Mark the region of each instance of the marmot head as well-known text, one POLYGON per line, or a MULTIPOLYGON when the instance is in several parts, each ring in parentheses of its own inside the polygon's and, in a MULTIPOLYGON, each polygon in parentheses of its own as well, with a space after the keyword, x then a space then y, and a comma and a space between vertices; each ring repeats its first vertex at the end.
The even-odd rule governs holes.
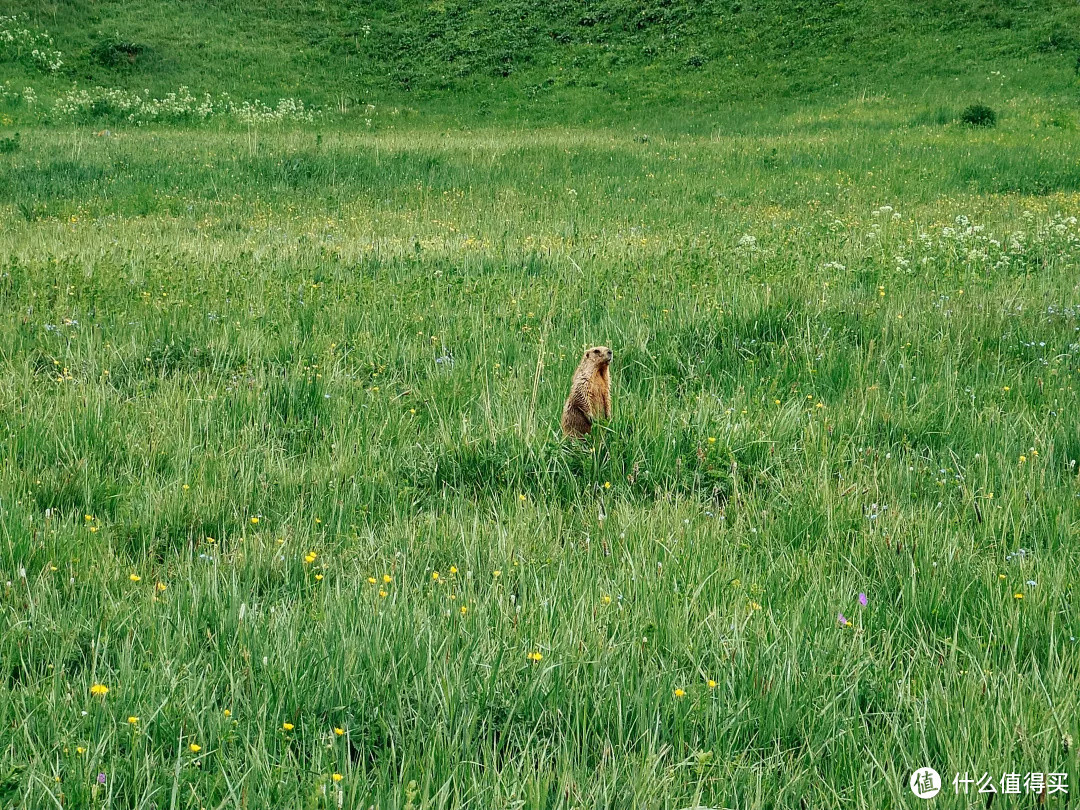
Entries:
POLYGON ((582 362, 595 366, 601 369, 609 365, 613 357, 613 353, 610 348, 603 346, 598 346, 586 350, 582 362))

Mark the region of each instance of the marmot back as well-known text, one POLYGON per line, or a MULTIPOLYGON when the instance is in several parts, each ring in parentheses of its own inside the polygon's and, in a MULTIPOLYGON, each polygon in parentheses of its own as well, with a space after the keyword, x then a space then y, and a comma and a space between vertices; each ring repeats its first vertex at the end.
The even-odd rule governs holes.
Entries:
POLYGON ((610 393, 610 383, 609 366, 614 354, 609 347, 600 346, 587 349, 573 376, 570 393, 565 404, 561 422, 564 435, 575 437, 582 437, 591 432, 593 420, 598 417, 610 418, 612 413, 610 393))

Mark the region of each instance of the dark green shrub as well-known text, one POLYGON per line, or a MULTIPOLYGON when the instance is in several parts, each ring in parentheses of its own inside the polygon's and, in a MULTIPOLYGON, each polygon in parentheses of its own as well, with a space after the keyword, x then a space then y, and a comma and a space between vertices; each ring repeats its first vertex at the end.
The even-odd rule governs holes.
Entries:
POLYGON ((0 154, 8 154, 16 152, 21 147, 20 134, 16 132, 13 137, 0 138, 0 154))
POLYGON ((91 56, 96 63, 108 68, 128 68, 144 62, 150 53, 150 49, 145 45, 124 40, 117 34, 101 40, 92 47, 91 56))
POLYGON ((978 103, 967 106, 961 114, 961 119, 965 124, 975 127, 992 127, 996 125, 996 114, 994 110, 987 105, 978 103))

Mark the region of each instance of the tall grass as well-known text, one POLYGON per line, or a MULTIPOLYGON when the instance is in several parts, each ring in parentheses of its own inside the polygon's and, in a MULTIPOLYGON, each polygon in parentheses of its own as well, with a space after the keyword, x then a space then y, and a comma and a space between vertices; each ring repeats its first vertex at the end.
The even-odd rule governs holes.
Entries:
POLYGON ((99 139, 79 130, 33 129, 0 165, 0 391, 0 565, 5 629, 0 640, 0 794, 10 806, 297 807, 894 807, 905 801, 909 771, 1075 771, 1077 646, 1078 368, 1076 133, 1063 129, 1044 139, 1019 115, 988 132, 919 125, 902 109, 889 127, 820 118, 704 137, 649 137, 615 129, 267 131, 253 142, 228 128, 127 130, 99 139), (559 410, 582 347, 613 346, 614 418, 580 446, 558 439, 559 410))

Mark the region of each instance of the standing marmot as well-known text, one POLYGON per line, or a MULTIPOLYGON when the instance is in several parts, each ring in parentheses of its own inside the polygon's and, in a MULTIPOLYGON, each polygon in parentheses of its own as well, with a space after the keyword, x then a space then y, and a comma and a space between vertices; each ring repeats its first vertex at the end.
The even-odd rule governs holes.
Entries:
POLYGON ((600 346, 587 349, 574 374, 570 393, 564 407, 561 423, 564 434, 574 437, 581 437, 591 432, 593 419, 599 417, 610 418, 612 413, 610 393, 610 382, 609 367, 613 354, 610 348, 600 346))

